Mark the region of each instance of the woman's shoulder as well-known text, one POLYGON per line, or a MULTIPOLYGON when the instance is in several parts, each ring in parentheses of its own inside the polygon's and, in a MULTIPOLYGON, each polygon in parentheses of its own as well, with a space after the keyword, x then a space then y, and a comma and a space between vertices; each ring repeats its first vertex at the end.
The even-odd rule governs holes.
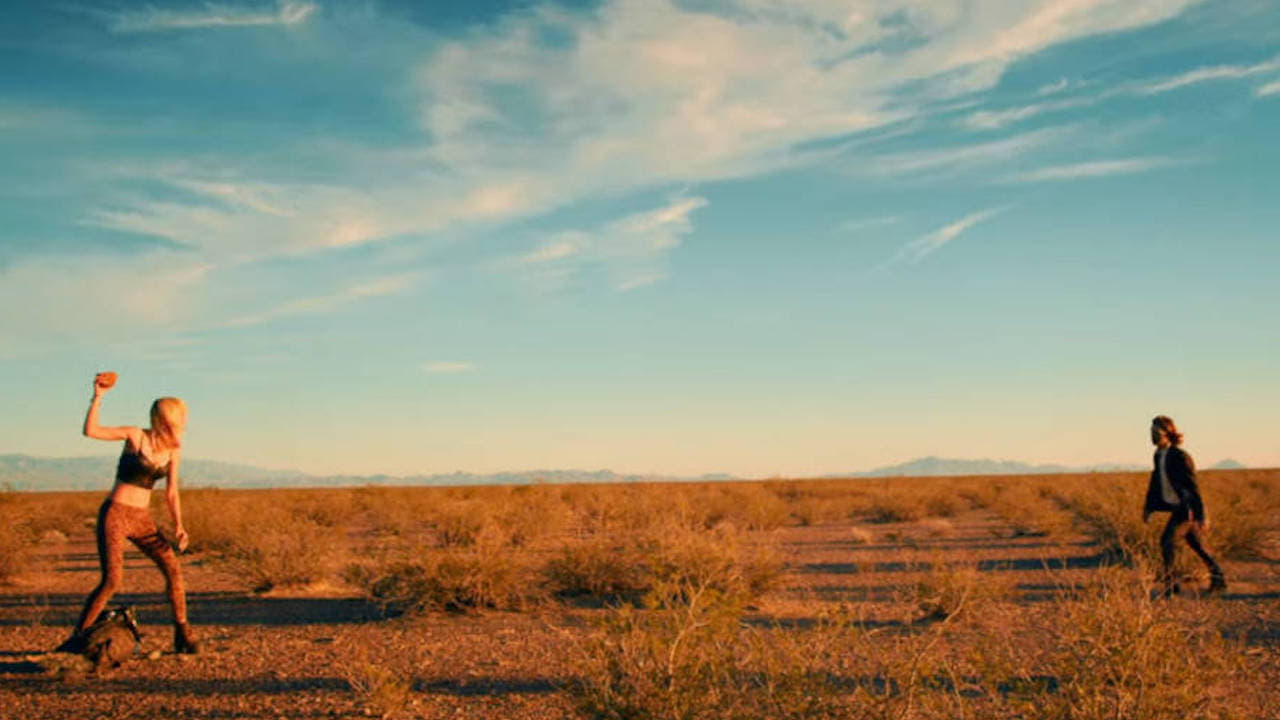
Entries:
POLYGON ((139 450, 143 442, 144 432, 141 427, 133 426, 122 426, 121 428, 125 433, 125 449, 135 452, 139 450))
POLYGON ((1169 457, 1191 469, 1194 469, 1194 462, 1190 454, 1183 448, 1179 446, 1172 446, 1169 451, 1169 457))

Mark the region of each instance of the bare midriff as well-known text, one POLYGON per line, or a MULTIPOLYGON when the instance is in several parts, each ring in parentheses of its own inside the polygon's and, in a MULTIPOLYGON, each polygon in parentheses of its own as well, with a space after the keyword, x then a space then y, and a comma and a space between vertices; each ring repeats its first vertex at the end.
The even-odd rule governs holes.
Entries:
POLYGON ((150 504, 151 490, 134 485, 117 481, 114 486, 110 496, 111 502, 137 508, 149 508, 150 504))

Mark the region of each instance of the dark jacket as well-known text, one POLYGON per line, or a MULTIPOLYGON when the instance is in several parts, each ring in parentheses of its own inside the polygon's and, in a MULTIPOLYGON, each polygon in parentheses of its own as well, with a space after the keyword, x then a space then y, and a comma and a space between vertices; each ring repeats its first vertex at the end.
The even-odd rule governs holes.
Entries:
POLYGON ((1161 493, 1159 469, 1159 450, 1153 457, 1154 468, 1151 474, 1143 513, 1176 510, 1180 507, 1189 510, 1191 520, 1203 521, 1205 517, 1203 503, 1196 483, 1194 462, 1189 455, 1179 447, 1173 446, 1168 449, 1165 461, 1165 472, 1175 493, 1180 499, 1179 505, 1171 505, 1164 500, 1161 493))

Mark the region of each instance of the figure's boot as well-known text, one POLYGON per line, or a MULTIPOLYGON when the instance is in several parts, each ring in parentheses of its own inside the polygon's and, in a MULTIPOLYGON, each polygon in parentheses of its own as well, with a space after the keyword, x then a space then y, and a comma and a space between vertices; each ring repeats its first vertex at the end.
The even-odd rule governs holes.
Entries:
POLYGON ((1210 584, 1207 590, 1208 593, 1212 594, 1225 592, 1227 585, 1224 577, 1220 572, 1211 574, 1210 584))
POLYGON ((86 636, 78 627, 71 635, 53 650, 57 653, 83 654, 87 648, 87 640, 86 636))
POLYGON ((188 624, 184 622, 182 623, 175 623, 174 638, 174 652, 178 654, 197 654, 199 651, 199 644, 193 640, 188 624))

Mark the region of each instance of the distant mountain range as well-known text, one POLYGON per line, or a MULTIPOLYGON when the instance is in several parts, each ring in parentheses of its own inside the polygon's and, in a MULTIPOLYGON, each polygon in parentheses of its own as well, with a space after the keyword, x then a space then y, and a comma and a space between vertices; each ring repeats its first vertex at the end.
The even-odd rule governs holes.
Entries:
POLYGON ((856 472, 828 477, 913 477, 936 476, 1045 474, 1092 472, 1115 472, 1140 470, 1146 467, 1132 464, 1108 463, 1086 466, 1069 466, 1053 464, 1032 464, 1016 461, 981 459, 960 459, 929 456, 868 471, 856 472))
MULTIPOLYGON (((294 470, 273 470, 247 465, 205 460, 184 460, 182 474, 187 487, 259 488, 272 487, 328 487, 370 485, 400 485, 423 486, 555 484, 700 481, 727 481, 739 478, 720 473, 691 477, 615 473, 609 470, 540 470, 483 474, 460 472, 409 476, 373 475, 313 475, 294 470)), ((105 490, 110 486, 116 461, 114 457, 41 458, 20 454, 0 455, 0 486, 18 490, 105 490)), ((1147 466, 1115 463, 1076 467, 1050 464, 1031 464, 1014 461, 945 458, 930 456, 872 470, 828 475, 824 477, 911 477, 957 475, 1004 475, 1128 471, 1143 470, 1147 466)), ((1214 464, 1210 469, 1244 469, 1241 463, 1228 459, 1214 464)))
MULTIPOLYGON (((389 475, 314 475, 295 470, 275 470, 246 465, 206 460, 188 459, 183 461, 181 474, 186 487, 262 488, 267 487, 327 487, 369 485, 413 485, 417 486, 554 484, 732 480, 731 476, 716 474, 687 478, 657 475, 621 474, 608 470, 540 470, 483 474, 460 472, 424 475, 395 476, 389 475)), ((0 455, 0 486, 18 490, 105 490, 110 487, 117 459, 113 457, 44 458, 18 454, 0 455)))

